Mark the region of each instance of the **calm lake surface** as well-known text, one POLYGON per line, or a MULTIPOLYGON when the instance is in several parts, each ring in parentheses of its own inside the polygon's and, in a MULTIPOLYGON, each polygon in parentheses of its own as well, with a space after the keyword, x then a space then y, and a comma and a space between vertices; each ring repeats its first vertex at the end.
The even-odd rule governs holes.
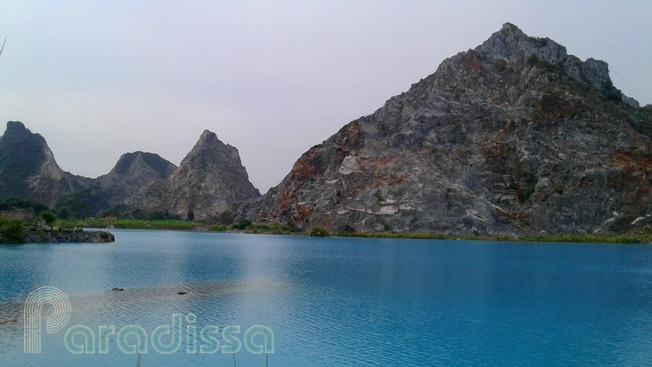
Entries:
MULTIPOLYGON (((116 326, 116 331, 129 324, 143 327, 149 336, 158 325, 171 325, 173 313, 184 315, 181 350, 167 356, 154 351, 150 342, 147 354, 142 355, 141 366, 234 366, 233 354, 187 354, 186 314, 195 314, 195 327, 239 325, 243 333, 251 326, 263 323, 275 333, 275 353, 269 355, 269 366, 652 366, 652 245, 557 244, 382 239, 320 238, 162 231, 114 230, 115 244, 35 244, 0 247, 0 320, 18 320, 0 325, 0 366, 136 366, 137 356, 119 351, 115 335, 109 337, 109 354, 96 353, 76 355, 65 349, 64 332, 74 324, 86 325, 97 333, 99 325, 116 326), (23 354, 23 303, 32 291, 42 286, 55 286, 66 293, 72 305, 71 319, 62 331, 42 335, 42 354, 23 354), (110 290, 115 287, 124 287, 122 293, 110 290)), ((265 354, 250 354, 244 347, 234 356, 238 366, 265 366, 265 354)))

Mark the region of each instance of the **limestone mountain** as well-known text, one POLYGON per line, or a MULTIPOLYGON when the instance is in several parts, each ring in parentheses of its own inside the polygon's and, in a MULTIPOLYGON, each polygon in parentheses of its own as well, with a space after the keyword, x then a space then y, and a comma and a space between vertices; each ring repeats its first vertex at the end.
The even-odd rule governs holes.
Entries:
POLYGON ((140 207, 139 203, 150 198, 147 195, 149 188, 153 186, 164 184, 178 167, 156 154, 138 151, 130 153, 123 154, 110 172, 93 180, 91 185, 83 189, 64 196, 58 199, 55 205, 59 208, 66 208, 76 216, 82 217, 93 216, 104 210, 113 210, 117 213, 132 208, 140 207))
POLYGON ((4 134, 0 139, 0 199, 14 198, 40 201, 48 206, 64 209, 78 217, 94 216, 103 210, 128 215, 135 213, 147 217, 148 213, 168 213, 172 216, 185 216, 191 209, 197 219, 203 219, 228 209, 235 204, 261 195, 249 180, 246 170, 242 165, 237 149, 220 141, 215 134, 207 130, 202 133, 200 139, 178 167, 156 154, 138 151, 122 155, 112 170, 107 174, 94 179, 77 176, 63 171, 57 164, 52 153, 43 137, 28 130, 22 123, 10 121, 4 134))
POLYGON ((304 153, 281 183, 259 199, 248 202, 235 212, 239 218, 290 223, 304 229, 323 225, 333 231, 389 231, 493 234, 523 232, 611 232, 649 224, 652 211, 652 120, 649 107, 643 108, 612 85, 606 62, 590 59, 583 61, 567 53, 566 48, 547 38, 530 37, 514 25, 507 23, 480 46, 446 59, 433 74, 412 85, 408 91, 390 99, 375 113, 351 122, 330 138, 304 153))
POLYGON ((169 188, 167 195, 168 205, 172 211, 180 213, 192 210, 197 218, 205 218, 218 212, 230 209, 233 204, 261 196, 259 192, 250 182, 245 168, 241 162, 238 151, 235 147, 225 144, 218 139, 215 133, 205 130, 201 135, 198 141, 187 156, 183 159, 177 171, 170 177, 169 188))
POLYGON ((118 161, 110 173, 97 178, 92 186, 64 197, 58 203, 58 207, 72 207, 78 215, 94 215, 106 209, 119 214, 141 213, 167 213, 184 217, 192 210, 196 219, 204 219, 231 208, 232 205, 260 196, 258 191, 249 180, 246 170, 242 165, 236 148, 220 141, 214 133, 206 130, 178 168, 157 154, 138 152, 124 154, 118 161))
POLYGON ((53 206, 56 200, 61 196, 85 188, 91 184, 91 180, 65 172, 57 164, 52 153, 45 140, 41 135, 33 133, 20 122, 14 121, 9 121, 4 134, 0 139, 0 199, 6 199, 10 197, 40 201, 49 206, 53 206))
POLYGON ((109 193, 110 198, 109 205, 112 206, 127 202, 136 202, 147 199, 143 197, 145 189, 152 185, 160 185, 167 181, 177 169, 175 165, 156 154, 138 151, 137 152, 127 153, 122 155, 112 170, 106 175, 98 177, 97 181, 100 187, 109 193))

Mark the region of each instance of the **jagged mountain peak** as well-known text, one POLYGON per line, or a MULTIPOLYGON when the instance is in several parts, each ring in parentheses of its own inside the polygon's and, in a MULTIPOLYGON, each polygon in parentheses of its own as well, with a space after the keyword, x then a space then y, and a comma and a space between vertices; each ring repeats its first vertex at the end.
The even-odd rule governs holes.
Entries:
POLYGON ((41 135, 33 133, 25 127, 23 123, 16 121, 9 121, 5 132, 0 139, 0 172, 8 177, 12 176, 15 178, 23 179, 37 173, 43 164, 48 160, 52 158, 52 154, 45 140, 41 135))
POLYGON ((493 34, 482 44, 474 50, 478 52, 481 52, 491 59, 504 58, 511 60, 521 57, 528 57, 533 54, 549 62, 557 63, 567 57, 567 52, 565 47, 548 38, 541 38, 528 36, 518 27, 510 23, 505 23, 501 29, 493 34))
POLYGON ((200 141, 211 141, 218 140, 217 137, 217 135, 213 132, 207 129, 205 130, 204 130, 200 136, 200 141))
POLYGON ((217 137, 216 133, 213 132, 209 130, 204 130, 200 136, 195 146, 212 146, 216 145, 221 146, 231 146, 229 145, 224 143, 217 137))
POLYGON ((72 192, 88 184, 87 179, 75 176, 63 171, 56 162, 52 153, 45 140, 41 135, 32 132, 20 121, 8 121, 5 133, 0 139, 0 198, 15 197, 37 200, 52 206, 58 197, 72 192))
POLYGON ((190 164, 202 166, 214 166, 219 164, 224 161, 234 161, 239 165, 241 164, 238 149, 221 141, 214 132, 208 130, 204 130, 191 150, 181 162, 180 167, 182 169, 190 164))
MULTIPOLYGON (((533 37, 528 35, 515 25, 510 23, 505 23, 501 29, 493 34, 483 43, 473 50, 480 59, 503 69, 509 67, 517 70, 533 66, 541 67, 562 72, 569 76, 578 83, 585 83, 599 91, 607 91, 616 99, 621 100, 633 106, 638 107, 638 102, 629 97, 624 96, 621 91, 614 88, 610 78, 608 65, 605 61, 589 58, 584 61, 573 55, 568 54, 566 47, 549 38, 533 37)), ((467 51, 463 56, 469 56, 467 51)))
POLYGON ((246 168, 242 165, 238 151, 235 147, 224 143, 218 139, 216 134, 206 129, 190 152, 182 161, 178 169, 170 179, 172 196, 169 200, 176 212, 193 211, 197 218, 204 218, 230 208, 232 204, 260 196, 259 191, 250 183, 246 168), (195 188, 201 188, 200 192, 195 188))
POLYGON ((28 129, 27 129, 23 123, 19 121, 8 121, 6 127, 6 132, 4 133, 13 133, 18 132, 22 133, 27 132, 32 132, 28 129))
POLYGON ((13 139, 17 142, 20 142, 24 144, 28 144, 32 146, 37 146, 40 148, 47 148, 47 144, 44 138, 38 133, 34 133, 25 126, 22 122, 18 121, 8 121, 6 125, 6 129, 2 138, 5 138, 5 140, 13 139))

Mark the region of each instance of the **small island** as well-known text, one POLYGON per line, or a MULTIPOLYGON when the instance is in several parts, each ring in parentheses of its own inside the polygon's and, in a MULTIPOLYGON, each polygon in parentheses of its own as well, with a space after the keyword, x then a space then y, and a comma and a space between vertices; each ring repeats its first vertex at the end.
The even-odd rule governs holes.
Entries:
POLYGON ((47 211, 42 211, 38 217, 35 216, 31 207, 27 209, 17 209, 0 211, 0 244, 41 243, 80 243, 113 242, 115 241, 114 235, 105 231, 86 231, 80 228, 62 228, 54 226, 57 217, 51 212, 47 211))

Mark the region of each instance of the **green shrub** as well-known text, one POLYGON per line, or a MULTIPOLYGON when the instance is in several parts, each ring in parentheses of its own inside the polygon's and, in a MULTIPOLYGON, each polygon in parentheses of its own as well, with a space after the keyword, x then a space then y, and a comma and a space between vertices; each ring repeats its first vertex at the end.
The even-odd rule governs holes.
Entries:
POLYGON ((539 60, 539 58, 535 55, 537 54, 531 54, 527 61, 528 64, 532 66, 536 65, 539 60))
POLYGON ((65 220, 69 219, 70 215, 69 210, 66 208, 64 207, 59 210, 58 215, 59 218, 65 220))
POLYGON ((209 227, 209 230, 215 232, 225 232, 229 228, 221 224, 216 224, 209 227))
POLYGON ((71 220, 61 221, 57 222, 60 228, 74 228, 78 227, 95 228, 106 228, 108 227, 122 229, 143 229, 166 230, 193 230, 202 227, 202 223, 170 219, 166 220, 142 220, 122 219, 114 220, 94 219, 90 218, 85 220, 77 221, 71 220))
POLYGON ((232 228, 238 230, 243 230, 253 224, 252 223, 252 222, 248 220, 244 219, 243 220, 239 220, 239 221, 232 225, 232 228))
POLYGON ((11 220, 4 220, 4 219, 0 221, 0 243, 23 243, 27 240, 24 228, 21 223, 22 222, 11 220))
POLYGON ((297 228, 289 225, 285 225, 277 222, 271 223, 254 223, 245 228, 245 232, 249 233, 260 234, 274 234, 285 235, 294 233, 298 231, 297 228))
POLYGON ((43 211, 41 214, 41 218, 45 221, 47 225, 51 226, 56 220, 56 216, 53 212, 49 211, 43 211))
POLYGON ((329 231, 325 228, 321 227, 313 227, 308 231, 308 235, 312 237, 329 237, 330 235, 329 231))

